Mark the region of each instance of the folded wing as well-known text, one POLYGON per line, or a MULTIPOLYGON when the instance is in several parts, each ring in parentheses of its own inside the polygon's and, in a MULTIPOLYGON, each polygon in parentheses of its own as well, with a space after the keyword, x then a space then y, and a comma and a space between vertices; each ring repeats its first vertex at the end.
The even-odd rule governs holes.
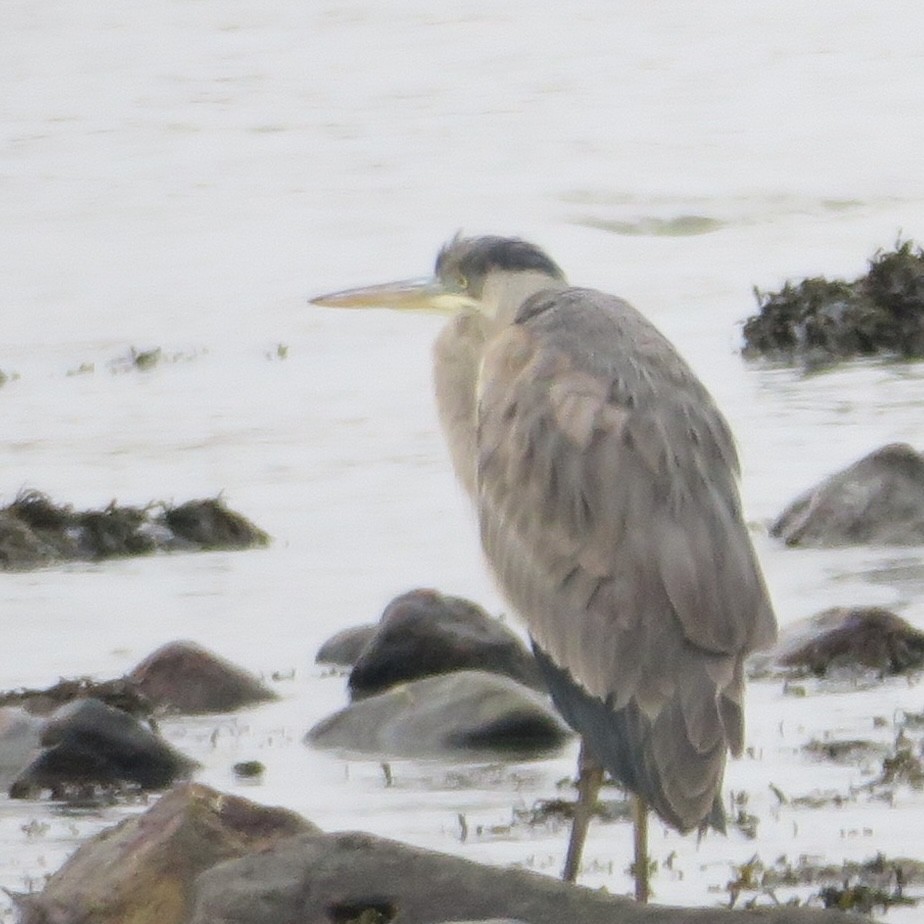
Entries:
POLYGON ((552 669, 575 686, 571 718, 601 759, 627 786, 647 798, 665 820, 683 830, 706 823, 714 814, 727 749, 740 753, 743 738, 742 665, 747 652, 771 643, 776 625, 741 513, 736 481, 738 462, 729 429, 705 389, 669 343, 626 302, 588 289, 538 294, 524 304, 515 321, 487 346, 478 383, 475 490, 484 549, 502 588, 552 669))

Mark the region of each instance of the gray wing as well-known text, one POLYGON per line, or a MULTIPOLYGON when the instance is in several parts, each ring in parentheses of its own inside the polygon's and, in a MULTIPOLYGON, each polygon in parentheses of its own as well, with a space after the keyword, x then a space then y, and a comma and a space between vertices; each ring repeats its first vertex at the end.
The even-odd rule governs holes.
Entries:
POLYGON ((637 729, 632 744, 660 792, 643 792, 666 819, 684 829, 704 822, 720 786, 727 747, 738 753, 742 745, 742 663, 746 653, 773 640, 776 625, 741 513, 736 481, 738 464, 731 434, 707 392, 672 347, 638 312, 621 300, 592 291, 572 289, 536 295, 522 307, 516 321, 487 346, 480 377, 477 413, 477 500, 483 547, 505 594, 527 624, 536 645, 589 694, 616 712, 630 708, 637 729))

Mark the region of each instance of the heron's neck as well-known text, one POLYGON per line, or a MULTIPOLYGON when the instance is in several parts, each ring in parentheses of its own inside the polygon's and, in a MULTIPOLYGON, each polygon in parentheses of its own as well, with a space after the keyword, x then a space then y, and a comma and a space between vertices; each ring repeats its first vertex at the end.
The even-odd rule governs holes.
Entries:
POLYGON ((481 297, 488 326, 499 328, 509 325, 513 320, 520 306, 530 297, 540 291, 565 288, 567 283, 541 272, 531 271, 513 273, 491 274, 485 279, 481 297))

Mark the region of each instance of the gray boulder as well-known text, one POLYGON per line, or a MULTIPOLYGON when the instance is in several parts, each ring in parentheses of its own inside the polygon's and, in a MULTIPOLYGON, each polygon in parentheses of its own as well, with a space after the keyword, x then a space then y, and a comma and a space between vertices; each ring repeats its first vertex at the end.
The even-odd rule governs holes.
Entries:
POLYGON ((360 833, 300 835, 279 842, 260 853, 216 865, 197 878, 191 924, 329 924, 333 922, 382 921, 391 924, 429 924, 456 919, 483 921, 497 918, 539 924, 734 924, 752 921, 771 924, 855 924, 856 918, 838 912, 781 907, 752 912, 714 908, 686 909, 646 905, 523 870, 495 868, 360 833))
POLYGON ((354 664, 348 681, 352 698, 371 695, 406 681, 458 670, 475 669, 503 674, 537 689, 544 689, 534 658, 519 638, 498 620, 491 617, 479 606, 462 598, 443 595, 433 590, 419 589, 400 595, 388 604, 373 635, 354 664))
POLYGON ((426 757, 455 754, 465 751, 500 751, 525 756, 547 752, 561 745, 572 734, 545 697, 507 677, 482 671, 458 671, 411 682, 354 703, 318 723, 307 733, 306 742, 318 747, 360 753, 408 757, 426 757))
POLYGON ((856 544, 901 545, 924 543, 924 457, 907 444, 889 444, 857 461, 842 471, 830 476, 789 504, 772 525, 769 532, 792 546, 834 546, 856 544))
POLYGON ((353 666, 366 646, 376 633, 378 629, 378 624, 364 624, 345 629, 332 636, 324 642, 318 650, 315 659, 316 663, 347 667, 353 666))
POLYGON ((0 788, 6 790, 29 763, 32 756, 39 747, 44 721, 19 707, 0 707, 0 788))

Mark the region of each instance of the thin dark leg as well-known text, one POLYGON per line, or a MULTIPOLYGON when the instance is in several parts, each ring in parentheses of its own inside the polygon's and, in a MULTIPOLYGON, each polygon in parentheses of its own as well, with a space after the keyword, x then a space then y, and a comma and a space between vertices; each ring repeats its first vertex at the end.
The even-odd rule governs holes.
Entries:
POLYGON ((590 752, 582 738, 578 764, 578 794, 563 875, 563 879, 568 882, 575 882, 580 864, 587 832, 603 780, 603 767, 590 752))
POLYGON ((634 854, 633 873, 635 881, 635 898, 640 903, 647 903, 650 896, 650 865, 648 849, 648 807, 644 798, 637 795, 632 795, 634 830, 634 854))

